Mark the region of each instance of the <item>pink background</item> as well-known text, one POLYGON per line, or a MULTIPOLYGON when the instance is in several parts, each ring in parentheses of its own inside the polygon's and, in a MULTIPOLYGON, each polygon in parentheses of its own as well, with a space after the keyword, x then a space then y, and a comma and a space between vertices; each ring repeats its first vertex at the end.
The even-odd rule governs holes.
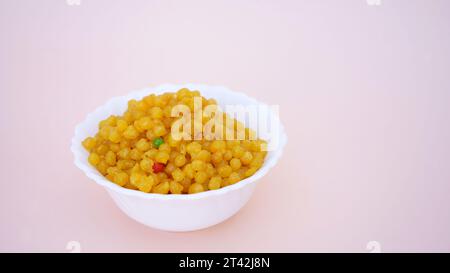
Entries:
POLYGON ((381 6, 370 6, 363 0, 327 1, 143 1, 81 0, 81 6, 70 6, 63 0, 0 0, 0 116, 1 132, 0 251, 48 251, 67 252, 66 245, 71 240, 80 241, 82 251, 144 251, 148 252, 193 251, 267 252, 342 251, 368 252, 365 244, 374 240, 380 243, 382 251, 450 251, 450 165, 450 0, 381 0, 381 6), (69 148, 75 125, 84 119, 85 115, 110 98, 134 90, 167 82, 176 83, 192 82, 226 86, 272 104, 278 104, 289 138, 285 154, 277 166, 267 175, 246 207, 230 220, 209 229, 188 233, 168 233, 150 229, 129 219, 116 207, 106 192, 75 167, 69 148))

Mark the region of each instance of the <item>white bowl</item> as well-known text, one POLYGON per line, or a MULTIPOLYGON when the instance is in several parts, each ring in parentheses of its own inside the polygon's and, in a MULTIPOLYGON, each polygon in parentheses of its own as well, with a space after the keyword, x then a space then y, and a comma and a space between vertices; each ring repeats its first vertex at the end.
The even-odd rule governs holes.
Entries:
POLYGON ((153 88, 148 88, 119 97, 115 97, 88 115, 84 121, 76 126, 75 135, 72 139, 71 149, 75 158, 74 163, 79 168, 90 178, 105 188, 120 209, 133 219, 152 228, 169 231, 191 231, 205 228, 220 223, 238 212, 247 202, 251 196, 258 182, 277 162, 287 141, 283 126, 273 112, 269 112, 279 122, 279 142, 275 151, 269 151, 263 165, 254 175, 235 184, 219 189, 195 194, 167 195, 148 193, 127 189, 110 182, 87 162, 88 153, 80 143, 88 136, 92 136, 97 132, 99 121, 113 114, 123 114, 127 107, 128 99, 139 99, 151 93, 158 94, 166 92, 174 92, 184 87, 200 91, 202 95, 208 98, 215 98, 220 106, 233 104, 248 105, 265 105, 242 93, 233 92, 223 87, 192 84, 177 85, 167 84, 153 88))

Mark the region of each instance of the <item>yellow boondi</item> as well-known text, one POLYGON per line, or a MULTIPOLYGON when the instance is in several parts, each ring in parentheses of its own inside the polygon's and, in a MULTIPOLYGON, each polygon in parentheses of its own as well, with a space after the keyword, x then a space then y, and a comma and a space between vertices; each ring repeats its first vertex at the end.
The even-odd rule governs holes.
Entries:
MULTIPOLYGON (((194 112, 194 97, 201 98, 202 110, 209 105, 216 105, 215 100, 202 97, 198 91, 191 91, 184 88, 175 93, 165 93, 161 95, 150 94, 139 101, 131 99, 128 103, 128 108, 122 116, 111 116, 99 123, 99 131, 95 136, 86 138, 82 143, 89 152, 88 162, 92 165, 109 180, 125 188, 160 194, 188 194, 218 189, 235 183, 254 174, 262 165, 267 152, 262 149, 267 143, 261 139, 249 140, 254 133, 245 127, 245 140, 220 140, 203 136, 202 140, 175 140, 171 134, 172 124, 181 118, 171 116, 173 107, 177 105, 186 105, 194 112)), ((239 128, 243 130, 242 123, 224 115, 223 131, 232 132, 235 137, 239 128)), ((205 125, 211 119, 202 115, 201 126, 205 125)), ((191 134, 194 129, 194 118, 192 113, 191 134)), ((226 139, 224 133, 221 139, 226 139)))

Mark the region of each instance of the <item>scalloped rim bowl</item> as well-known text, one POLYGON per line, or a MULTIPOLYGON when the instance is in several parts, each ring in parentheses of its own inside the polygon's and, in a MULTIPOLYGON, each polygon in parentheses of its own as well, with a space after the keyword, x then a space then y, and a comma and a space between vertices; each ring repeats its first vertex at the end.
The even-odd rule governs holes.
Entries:
MULTIPOLYGON (((74 138, 72 138, 71 149, 75 157, 74 164, 98 184, 104 187, 116 203, 120 209, 133 219, 152 228, 169 231, 189 231, 201 229, 217 224, 229 218, 245 205, 251 196, 258 182, 277 162, 281 156, 287 140, 284 128, 278 118, 274 116, 279 124, 279 136, 277 150, 269 151, 262 167, 252 176, 232 185, 216 190, 207 191, 195 194, 167 195, 148 193, 127 189, 110 182, 87 162, 88 152, 82 147, 81 143, 86 137, 94 135, 97 131, 99 121, 113 114, 121 114, 127 109, 127 102, 131 99, 140 99, 151 93, 158 94, 166 92, 174 92, 182 88, 187 88, 200 91, 202 95, 208 98, 215 98, 221 106, 232 104, 249 105, 266 105, 242 93, 235 92, 220 86, 211 86, 195 84, 165 84, 152 88, 148 88, 134 92, 124 96, 111 98, 106 104, 101 106, 87 116, 85 120, 76 126, 74 138)), ((275 115, 271 111, 270 115, 275 115)))

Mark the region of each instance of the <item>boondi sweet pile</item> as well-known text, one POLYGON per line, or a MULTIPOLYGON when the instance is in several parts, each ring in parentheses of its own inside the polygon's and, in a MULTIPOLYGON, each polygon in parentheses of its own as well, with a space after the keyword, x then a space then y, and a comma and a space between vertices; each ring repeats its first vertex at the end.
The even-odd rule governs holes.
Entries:
MULTIPOLYGON (((99 123, 99 131, 95 136, 86 138, 82 143, 84 147, 89 153, 88 162, 109 180, 123 187, 148 193, 171 194, 189 194, 218 189, 238 182, 243 179, 253 175, 263 164, 266 153, 263 148, 266 142, 260 139, 250 140, 250 136, 255 133, 245 127, 245 138, 241 140, 221 140, 225 137, 206 140, 204 136, 201 140, 175 140, 170 131, 173 123, 180 117, 172 117, 172 108, 177 105, 185 105, 194 112, 194 97, 201 97, 202 109, 209 105, 216 105, 216 100, 203 98, 198 91, 191 91, 187 89, 182 89, 175 93, 166 93, 159 95, 150 94, 139 101, 131 99, 128 103, 128 108, 122 116, 111 116, 99 123)), ((223 125, 226 130, 232 130, 235 135, 242 124, 224 114, 225 121, 223 125), (230 124, 229 120, 235 121, 230 124)), ((203 127, 211 118, 202 116, 201 121, 203 127)))

